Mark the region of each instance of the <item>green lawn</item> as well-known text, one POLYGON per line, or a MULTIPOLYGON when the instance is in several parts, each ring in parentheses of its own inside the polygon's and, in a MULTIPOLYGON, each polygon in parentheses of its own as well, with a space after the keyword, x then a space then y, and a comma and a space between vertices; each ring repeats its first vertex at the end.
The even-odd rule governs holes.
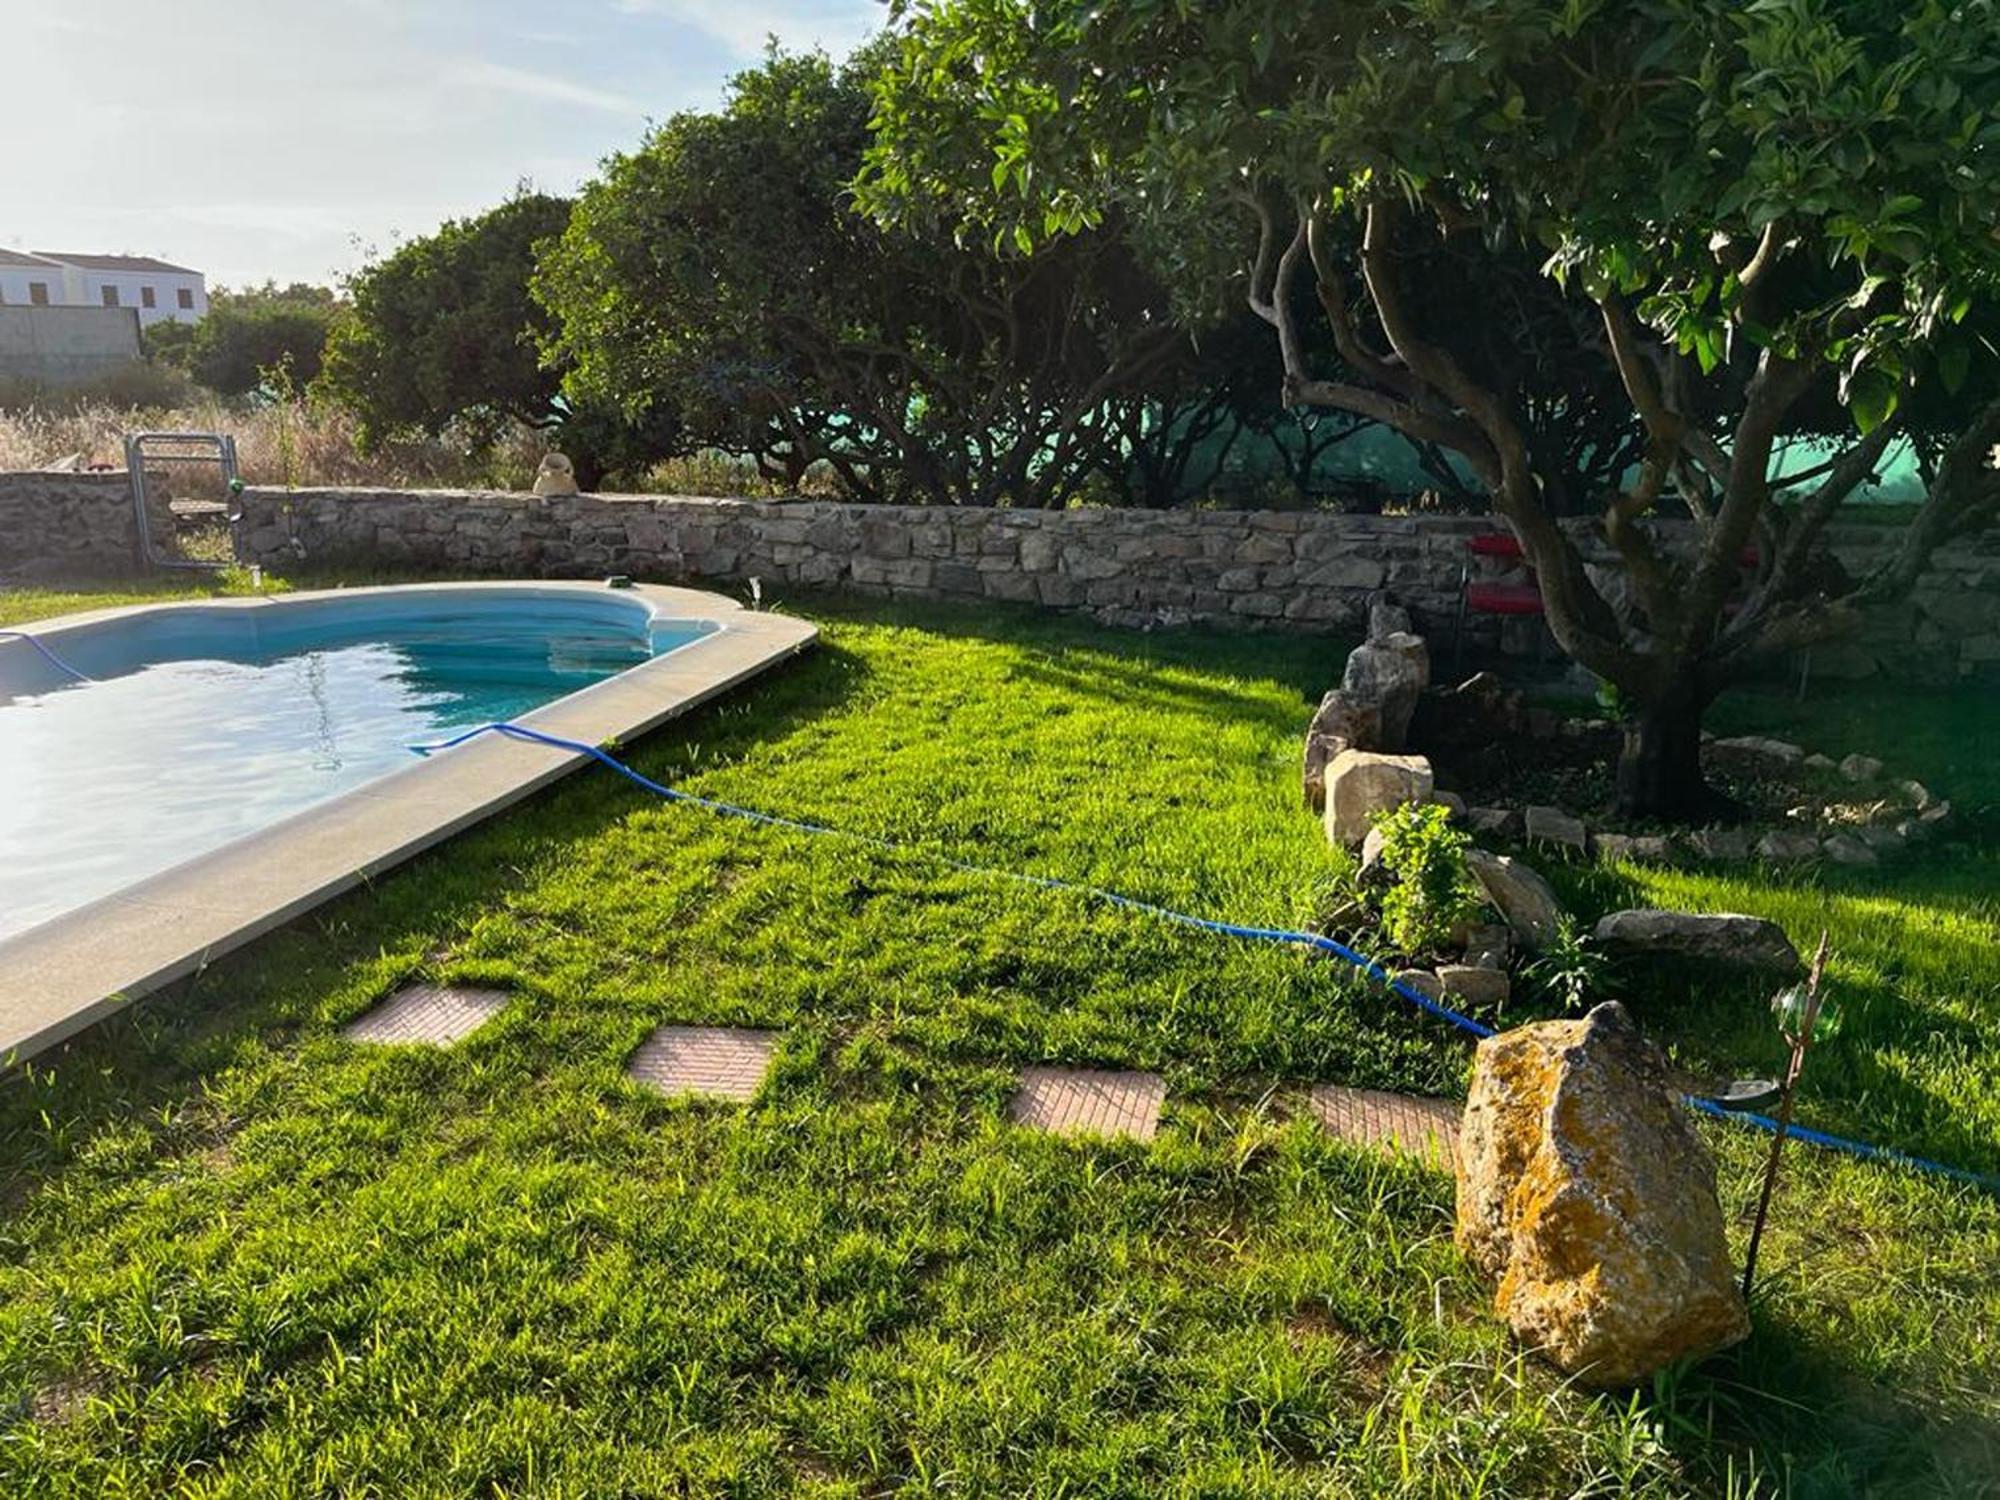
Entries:
MULTIPOLYGON (((1323 963, 858 848, 670 807, 593 771, 204 972, 0 1090, 0 1495, 676 1496, 698 1494, 1993 1494, 2000 1483, 2000 1204, 1972 1189, 1802 1150, 1791 1156, 1750 1343, 1629 1400, 1574 1393, 1514 1352, 1452 1246, 1449 1178, 1350 1152, 1295 1117, 1297 1090, 1315 1080, 1458 1093, 1470 1056, 1461 1037, 1323 963), (1061 1144, 1004 1123, 1013 1070, 1045 1060, 1161 1069, 1171 1088, 1162 1134, 1152 1147, 1061 1144), (772 1081, 749 1109, 664 1102, 623 1079, 631 1050, 663 1020, 779 1026, 786 1036, 772 1081), (356 1048, 336 1028, 416 977, 507 987, 516 997, 502 1018, 450 1053, 356 1048)), ((816 654, 629 749, 646 773, 702 792, 975 861, 1095 883, 1210 915, 1294 924, 1339 865, 1298 799, 1297 752, 1310 705, 1338 668, 1338 642, 1186 632, 1136 635, 1025 613, 814 603, 827 632, 816 654)), ((1808 703, 1748 696, 1720 719, 1883 754, 1970 809, 1956 840, 1877 874, 1555 872, 1584 914, 1636 899, 1769 913, 1804 947, 1830 927, 1849 1025, 1809 1074, 1801 1117, 1985 1171, 2000 1171, 2000 924, 1992 693, 1900 698, 1824 685, 1808 703)), ((1693 1062, 1769 1072, 1779 1061, 1758 986, 1658 971, 1612 977, 1642 1023, 1693 1062)), ((1713 1126, 1739 1252, 1763 1138, 1713 1126)), ((0 622, 111 601, 108 596, 0 594, 0 622)))

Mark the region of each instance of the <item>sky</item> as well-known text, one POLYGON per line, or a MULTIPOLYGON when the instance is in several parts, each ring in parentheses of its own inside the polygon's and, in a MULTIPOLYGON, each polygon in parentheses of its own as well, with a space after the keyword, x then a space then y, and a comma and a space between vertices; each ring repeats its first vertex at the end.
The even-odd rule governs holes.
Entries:
POLYGON ((405 239, 501 201, 522 181, 556 193, 574 190, 607 154, 636 145, 650 121, 718 103, 727 77, 758 58, 771 34, 790 48, 846 53, 885 17, 879 0, 314 0, 6 0, 0 36, 0 246, 25 250, 152 255, 205 272, 211 286, 299 280, 329 283, 405 239))

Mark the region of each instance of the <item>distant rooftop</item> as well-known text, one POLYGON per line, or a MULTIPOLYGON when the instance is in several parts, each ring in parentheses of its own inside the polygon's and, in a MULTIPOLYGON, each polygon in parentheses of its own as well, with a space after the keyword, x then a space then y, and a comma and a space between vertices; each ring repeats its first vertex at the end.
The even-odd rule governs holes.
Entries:
POLYGON ((171 264, 151 257, 139 256, 75 254, 59 252, 41 251, 34 254, 45 260, 59 262, 85 270, 104 271, 157 272, 188 275, 202 274, 188 268, 171 264))
POLYGON ((0 266, 31 267, 44 267, 53 264, 49 260, 29 253, 16 251, 0 247, 0 266))

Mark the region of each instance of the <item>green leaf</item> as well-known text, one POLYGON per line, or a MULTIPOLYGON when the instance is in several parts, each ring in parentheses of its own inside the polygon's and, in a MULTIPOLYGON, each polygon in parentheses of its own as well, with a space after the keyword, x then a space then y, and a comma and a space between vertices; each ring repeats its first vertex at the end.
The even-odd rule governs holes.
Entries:
POLYGON ((1865 437, 1893 415, 1899 402, 1900 390, 1898 381, 1885 372, 1872 366, 1864 366, 1852 374, 1846 383, 1845 396, 1851 415, 1860 433, 1865 437))

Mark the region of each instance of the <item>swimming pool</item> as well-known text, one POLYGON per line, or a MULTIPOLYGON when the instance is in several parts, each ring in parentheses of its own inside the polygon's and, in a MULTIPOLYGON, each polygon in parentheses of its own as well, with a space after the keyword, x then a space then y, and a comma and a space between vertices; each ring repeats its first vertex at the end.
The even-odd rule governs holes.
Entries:
POLYGON ((411 764, 410 747, 464 726, 516 717, 710 633, 715 622, 657 619, 645 604, 610 593, 495 591, 448 594, 422 589, 418 593, 322 598, 275 611, 192 606, 90 630, 51 649, 90 681, 70 677, 46 657, 0 670, 0 939, 411 764))
POLYGON ((421 760, 409 748, 470 726, 507 718, 588 743, 635 734, 805 646, 815 633, 804 621, 746 610, 724 596, 663 588, 610 589, 601 584, 525 583, 407 586, 138 607, 27 625, 32 640, 0 638, 0 1057, 56 1039, 49 1025, 155 986, 514 800, 581 762, 574 754, 488 738, 421 760))

